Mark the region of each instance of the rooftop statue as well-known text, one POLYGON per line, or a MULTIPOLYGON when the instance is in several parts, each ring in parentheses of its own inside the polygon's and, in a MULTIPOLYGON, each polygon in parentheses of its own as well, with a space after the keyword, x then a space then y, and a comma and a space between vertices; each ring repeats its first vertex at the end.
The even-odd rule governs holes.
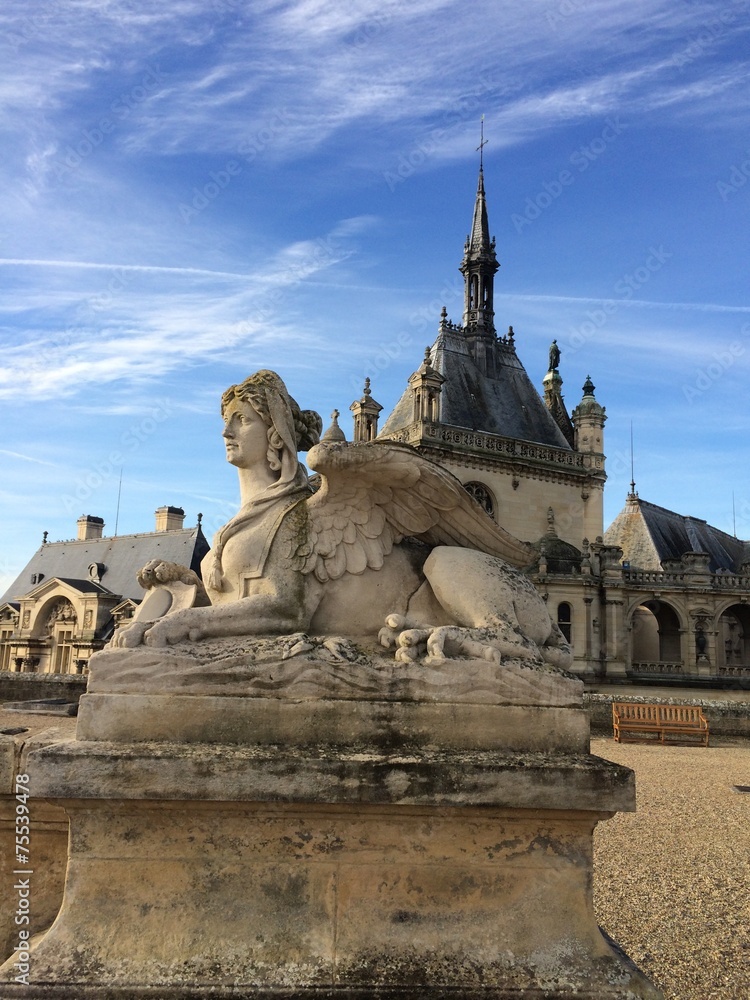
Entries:
POLYGON ((226 459, 239 470, 241 509, 218 533, 202 565, 203 583, 187 568, 153 559, 138 577, 148 593, 133 624, 116 634, 112 645, 157 647, 240 636, 290 636, 298 641, 290 649, 310 650, 309 636, 371 637, 394 651, 397 660, 439 663, 448 657, 535 659, 561 668, 571 663, 571 651, 530 581, 514 568, 531 563, 534 551, 496 525, 453 475, 407 446, 383 440, 354 444, 339 441, 318 443, 322 420, 314 411, 301 411, 277 373, 262 370, 222 394, 226 459), (305 468, 298 460, 298 450, 308 451, 308 466, 320 475, 320 487, 314 493, 305 468))

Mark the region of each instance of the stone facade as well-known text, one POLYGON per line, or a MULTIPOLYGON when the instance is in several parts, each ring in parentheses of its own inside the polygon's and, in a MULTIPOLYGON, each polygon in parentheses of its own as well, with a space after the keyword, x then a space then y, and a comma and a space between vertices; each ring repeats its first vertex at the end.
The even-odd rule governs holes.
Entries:
POLYGON ((87 674, 89 658, 110 640, 117 626, 131 619, 142 599, 143 592, 136 579, 136 572, 156 553, 166 560, 178 561, 197 568, 209 547, 200 527, 183 529, 184 512, 181 508, 165 506, 156 510, 156 532, 107 538, 103 536, 104 522, 100 517, 85 515, 77 520, 78 536, 75 540, 50 543, 46 539, 14 583, 0 600, 0 671, 45 674, 87 674))

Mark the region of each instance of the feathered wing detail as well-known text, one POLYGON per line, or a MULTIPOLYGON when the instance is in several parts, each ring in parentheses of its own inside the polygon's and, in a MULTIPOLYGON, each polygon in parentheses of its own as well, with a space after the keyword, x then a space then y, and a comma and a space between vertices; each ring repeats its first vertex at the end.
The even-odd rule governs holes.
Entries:
POLYGON ((322 487, 307 501, 309 534, 292 555, 298 569, 304 573, 313 573, 322 582, 339 579, 344 573, 361 574, 366 568, 380 569, 393 546, 406 537, 417 537, 432 545, 453 545, 476 549, 499 557, 516 566, 528 565, 534 557, 534 550, 494 523, 451 473, 427 459, 408 446, 386 441, 355 444, 340 442, 318 444, 307 453, 308 465, 322 476, 322 487))

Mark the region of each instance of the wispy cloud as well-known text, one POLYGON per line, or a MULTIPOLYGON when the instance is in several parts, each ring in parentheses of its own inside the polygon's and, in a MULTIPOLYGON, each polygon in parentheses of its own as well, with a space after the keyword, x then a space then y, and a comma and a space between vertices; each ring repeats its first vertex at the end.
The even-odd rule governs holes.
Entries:
POLYGON ((564 304, 574 303, 585 305, 595 305, 600 304, 604 301, 616 301, 618 306, 681 310, 702 312, 733 313, 750 313, 750 306, 734 306, 717 303, 685 302, 677 302, 628 298, 614 299, 606 296, 596 297, 570 296, 539 294, 496 293, 494 297, 496 301, 500 300, 528 302, 544 302, 564 304))
POLYGON ((245 274, 187 267, 171 267, 146 265, 74 261, 58 260, 44 260, 5 258, 0 258, 0 266, 40 267, 81 269, 82 270, 127 271, 160 274, 170 274, 194 276, 198 275, 213 278, 239 279, 247 282, 249 276, 245 274))
MULTIPOLYGON (((281 248, 266 265, 247 275, 186 267, 104 264, 94 262, 0 259, 0 265, 84 271, 99 270, 120 274, 169 277, 173 282, 157 289, 138 284, 135 277, 120 286, 96 309, 96 300, 85 299, 74 312, 75 322, 66 324, 64 311, 46 318, 49 325, 58 317, 63 333, 32 332, 27 344, 9 345, 0 374, 0 398, 71 396, 90 384, 100 386, 121 380, 149 381, 173 371, 244 346, 249 352, 270 349, 275 353, 316 343, 316 335, 306 326, 288 323, 278 315, 278 297, 281 289, 294 290, 309 278, 340 266, 355 253, 355 238, 375 222, 370 216, 344 219, 318 239, 300 240, 281 248), (184 284, 197 276, 213 280, 237 282, 239 287, 219 295, 184 284)), ((51 306, 57 296, 52 292, 47 303, 51 306)))
POLYGON ((8 457, 17 459, 51 468, 59 468, 59 464, 50 462, 17 452, 5 449, 0 449, 0 454, 4 455, 8 457))

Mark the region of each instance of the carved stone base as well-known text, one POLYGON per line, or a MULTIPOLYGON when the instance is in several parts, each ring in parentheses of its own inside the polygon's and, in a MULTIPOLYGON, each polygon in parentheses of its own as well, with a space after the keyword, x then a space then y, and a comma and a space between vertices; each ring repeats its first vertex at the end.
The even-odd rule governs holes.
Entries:
POLYGON ((395 748, 406 745, 579 753, 588 751, 588 715, 582 707, 583 683, 569 674, 540 663, 511 659, 500 664, 483 659, 461 658, 435 664, 400 662, 381 648, 345 639, 300 641, 294 636, 269 639, 221 640, 159 649, 107 650, 93 658, 87 694, 80 701, 77 734, 82 741, 133 741, 170 740, 192 743, 370 746, 395 748), (300 655, 283 655, 294 644, 308 648, 300 655))
POLYGON ((71 818, 71 844, 64 903, 59 918, 31 953, 28 986, 13 982, 16 971, 9 962, 0 971, 0 996, 71 1000, 129 998, 378 998, 507 1000, 528 997, 550 1000, 656 1000, 661 995, 599 934, 592 908, 592 831, 597 821, 634 807, 633 772, 587 755, 455 750, 442 751, 220 746, 70 741, 35 752, 30 765, 36 794, 61 801, 71 818))

